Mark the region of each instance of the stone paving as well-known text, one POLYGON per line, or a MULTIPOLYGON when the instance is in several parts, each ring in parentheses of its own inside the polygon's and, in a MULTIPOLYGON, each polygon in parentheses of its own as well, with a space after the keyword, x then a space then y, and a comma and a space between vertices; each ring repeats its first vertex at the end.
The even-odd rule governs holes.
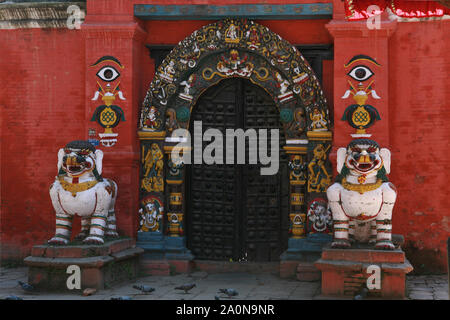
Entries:
MULTIPOLYGON (((14 295, 26 300, 109 300, 114 297, 128 296, 135 300, 212 300, 217 299, 228 300, 223 294, 218 294, 218 288, 233 288, 239 292, 238 296, 232 299, 239 300, 311 300, 320 295, 320 281, 310 282, 303 282, 291 279, 281 279, 277 275, 267 274, 228 273, 208 274, 204 272, 196 272, 189 275, 161 276, 151 276, 139 278, 134 282, 119 284, 109 289, 101 290, 90 296, 83 296, 78 293, 25 293, 18 284, 18 280, 27 282, 27 268, 0 268, 0 300, 10 295, 14 295), (149 294, 144 294, 132 287, 135 284, 144 284, 155 288, 155 291, 149 294), (188 283, 196 283, 195 287, 187 294, 173 288, 188 283)), ((439 300, 449 300, 447 275, 432 275, 430 276, 407 276, 407 294, 409 299, 420 300, 426 299, 439 300)))
POLYGON ((406 290, 407 288, 407 294, 410 299, 417 300, 449 300, 449 291, 448 279, 447 275, 432 275, 428 276, 408 276, 407 279, 406 290))

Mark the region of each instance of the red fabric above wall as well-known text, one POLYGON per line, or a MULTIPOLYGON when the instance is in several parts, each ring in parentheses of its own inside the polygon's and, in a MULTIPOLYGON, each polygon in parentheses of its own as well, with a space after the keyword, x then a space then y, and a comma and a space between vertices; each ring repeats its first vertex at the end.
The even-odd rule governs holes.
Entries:
POLYGON ((449 8, 434 1, 425 1, 389 0, 344 0, 345 6, 346 18, 349 20, 359 20, 366 19, 372 16, 382 13, 386 8, 390 8, 392 12, 401 17, 408 18, 440 17, 446 14, 450 14, 450 8, 449 8), (372 5, 379 6, 380 10, 373 10, 373 8, 367 9, 372 5))

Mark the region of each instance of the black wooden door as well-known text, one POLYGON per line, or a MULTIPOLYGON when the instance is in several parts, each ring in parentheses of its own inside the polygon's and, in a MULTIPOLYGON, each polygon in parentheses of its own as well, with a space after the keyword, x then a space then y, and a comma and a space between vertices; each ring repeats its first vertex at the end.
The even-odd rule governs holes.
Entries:
MULTIPOLYGON (((277 109, 271 97, 261 88, 244 79, 234 78, 224 80, 209 89, 201 96, 193 110, 190 129, 193 133, 193 121, 202 121, 203 131, 209 128, 218 128, 224 135, 225 146, 225 128, 257 129, 279 129, 280 139, 280 160, 278 173, 274 175, 260 175, 261 164, 248 164, 248 143, 246 143, 246 165, 222 164, 218 165, 192 164, 187 169, 187 208, 186 223, 187 245, 197 259, 219 260, 276 261, 287 247, 288 231, 288 191, 289 183, 287 173, 286 156, 282 147, 285 141, 277 109)), ((204 142, 203 147, 210 143, 204 142)))

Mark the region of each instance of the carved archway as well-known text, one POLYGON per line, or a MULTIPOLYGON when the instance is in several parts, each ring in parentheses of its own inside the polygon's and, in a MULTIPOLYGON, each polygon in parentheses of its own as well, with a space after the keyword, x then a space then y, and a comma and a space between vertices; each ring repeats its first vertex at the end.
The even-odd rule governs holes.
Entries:
POLYGON ((326 199, 325 193, 327 185, 331 182, 331 170, 327 155, 331 147, 331 136, 328 110, 325 97, 316 76, 307 62, 296 48, 264 26, 245 19, 226 19, 208 25, 196 31, 179 43, 164 60, 158 69, 148 91, 142 107, 138 133, 142 143, 141 198, 142 215, 148 203, 155 203, 150 211, 161 204, 165 208, 164 223, 154 223, 155 228, 141 231, 158 231, 172 235, 180 235, 184 211, 183 194, 184 173, 182 168, 176 168, 170 160, 169 154, 175 143, 169 138, 173 130, 179 128, 188 128, 192 109, 200 95, 208 88, 225 78, 236 77, 246 78, 264 89, 273 99, 279 111, 287 142, 285 149, 290 155, 290 212, 292 237, 301 238, 305 236, 306 214, 313 201, 326 199), (162 149, 167 155, 164 161, 162 149), (168 166, 167 170, 163 170, 164 165, 168 166))

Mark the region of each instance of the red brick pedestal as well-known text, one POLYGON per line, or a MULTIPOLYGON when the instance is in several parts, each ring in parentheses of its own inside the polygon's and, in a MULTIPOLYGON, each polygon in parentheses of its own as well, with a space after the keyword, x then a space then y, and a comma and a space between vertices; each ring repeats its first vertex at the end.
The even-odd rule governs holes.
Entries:
MULTIPOLYGON (((143 249, 135 247, 135 241, 131 239, 123 239, 107 242, 103 245, 72 245, 60 246, 38 245, 33 247, 31 255, 23 260, 28 267, 28 282, 39 290, 58 290, 56 291, 68 290, 67 285, 67 281, 71 274, 66 272, 69 265, 74 265, 79 266, 81 271, 81 289, 90 288, 103 289, 119 282, 136 278, 138 274, 138 262, 139 256, 143 251, 143 249)), ((72 291, 78 291, 74 289, 72 291)))
POLYGON ((376 265, 380 267, 381 271, 380 275, 381 281, 381 285, 380 289, 372 289, 368 291, 368 297, 375 297, 387 299, 405 299, 405 278, 406 274, 412 271, 413 267, 405 257, 405 255, 401 248, 390 251, 376 250, 367 248, 351 249, 331 249, 329 246, 323 249, 321 260, 316 261, 315 266, 322 271, 322 296, 341 297, 353 297, 364 288, 367 288, 367 279, 372 275, 372 271, 368 273, 368 267, 372 265, 376 265))

